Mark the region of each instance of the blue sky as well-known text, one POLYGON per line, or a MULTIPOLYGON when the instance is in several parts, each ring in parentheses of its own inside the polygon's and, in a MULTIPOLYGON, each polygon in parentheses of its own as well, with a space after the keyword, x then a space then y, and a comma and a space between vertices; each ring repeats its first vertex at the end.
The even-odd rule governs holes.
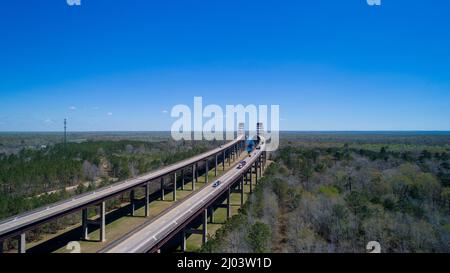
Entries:
POLYGON ((0 9, 0 131, 61 131, 63 118, 69 118, 69 129, 78 131, 119 130, 169 130, 173 120, 167 112, 176 104, 193 105, 193 96, 203 96, 204 104, 280 104, 282 130, 450 130, 450 1, 383 0, 380 7, 369 7, 364 0, 314 0, 309 1, 247 0, 175 0, 159 1, 115 0, 81 0, 81 6, 69 7, 64 0, 3 0, 0 9))

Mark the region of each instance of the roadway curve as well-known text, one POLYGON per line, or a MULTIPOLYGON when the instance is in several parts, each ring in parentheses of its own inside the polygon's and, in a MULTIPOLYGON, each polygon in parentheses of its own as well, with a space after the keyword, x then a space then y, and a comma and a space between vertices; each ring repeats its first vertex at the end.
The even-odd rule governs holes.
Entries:
POLYGON ((123 181, 89 192, 76 196, 70 199, 55 203, 46 207, 44 207, 8 218, 0 222, 0 240, 17 235, 40 224, 47 222, 56 218, 70 213, 100 202, 131 189, 139 186, 149 181, 158 179, 210 157, 214 156, 233 146, 243 139, 243 135, 240 135, 234 140, 210 151, 201 154, 174 164, 168 166, 156 171, 131 179, 123 181))
POLYGON ((100 252, 111 253, 140 253, 147 252, 153 248, 159 241, 164 239, 170 234, 177 230, 178 227, 184 223, 194 215, 195 215, 214 199, 220 195, 246 172, 249 166, 254 163, 264 150, 266 144, 263 144, 259 150, 255 150, 251 153, 251 157, 245 159, 246 163, 245 168, 239 169, 235 167, 217 179, 221 181, 221 185, 215 188, 210 185, 206 186, 196 193, 193 194, 165 213, 132 231, 126 236, 116 241, 112 244, 101 250, 100 252))

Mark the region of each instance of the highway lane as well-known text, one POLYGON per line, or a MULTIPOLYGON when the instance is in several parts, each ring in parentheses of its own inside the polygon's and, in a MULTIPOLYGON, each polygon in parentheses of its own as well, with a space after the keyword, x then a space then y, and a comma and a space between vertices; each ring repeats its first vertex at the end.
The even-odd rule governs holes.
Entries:
POLYGON ((243 140, 243 134, 232 141, 212 150, 182 161, 138 177, 119 182, 109 186, 76 196, 68 200, 66 200, 16 216, 8 218, 0 222, 0 238, 7 237, 13 235, 17 232, 34 225, 42 223, 56 216, 76 210, 92 204, 96 202, 100 202, 107 198, 130 189, 144 183, 172 173, 200 161, 219 153, 231 147, 241 140, 243 140))
MULTIPOLYGON (((225 188, 229 186, 244 173, 244 168, 240 169, 235 167, 217 179, 221 181, 221 185, 216 188, 212 187, 212 183, 184 200, 175 207, 132 233, 117 241, 113 244, 100 251, 108 253, 139 253, 146 252, 163 239, 191 216, 194 214, 225 188)), ((246 166, 253 164, 257 158, 262 153, 265 144, 262 144, 260 150, 255 150, 251 153, 251 157, 246 158, 246 166)))

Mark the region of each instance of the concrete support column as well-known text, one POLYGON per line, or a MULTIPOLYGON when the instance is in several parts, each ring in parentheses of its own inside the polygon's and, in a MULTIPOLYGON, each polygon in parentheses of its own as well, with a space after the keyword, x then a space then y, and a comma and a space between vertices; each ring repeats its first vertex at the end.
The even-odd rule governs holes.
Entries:
POLYGON ((225 150, 223 151, 222 160, 223 158, 222 163, 222 168, 224 172, 225 170, 225 161, 226 159, 225 154, 225 150))
POLYGON ((195 186, 196 180, 195 175, 196 177, 196 164, 193 164, 192 167, 192 191, 195 191, 195 186))
POLYGON ((228 162, 228 166, 232 165, 231 164, 231 152, 232 151, 228 150, 228 158, 227 156, 228 162))
POLYGON ((259 157, 258 157, 255 162, 255 171, 257 175, 257 177, 260 177, 259 168, 259 157))
POLYGON ((160 181, 161 196, 161 200, 164 201, 165 199, 164 194, 165 196, 164 187, 164 177, 162 177, 160 181))
POLYGON ((3 249, 4 247, 4 241, 2 240, 0 240, 0 253, 1 255, 4 251, 3 249))
POLYGON ((135 191, 133 188, 130 192, 130 199, 131 213, 130 211, 131 216, 134 216, 135 214, 135 191))
POLYGON ((205 183, 208 183, 208 178, 209 166, 208 159, 206 159, 205 162, 205 183))
POLYGON ((231 187, 228 187, 227 194, 227 207, 226 205, 227 213, 227 218, 228 220, 231 216, 231 198, 230 200, 231 196, 231 187))
POLYGON ((259 184, 258 183, 258 173, 257 160, 254 164, 255 174, 255 185, 259 184))
POLYGON ((263 152, 263 156, 262 160, 263 164, 262 165, 263 171, 265 171, 266 165, 266 152, 263 152))
POLYGON ((184 252, 186 251, 186 235, 185 228, 183 228, 181 234, 181 251, 184 252))
POLYGON ((195 182, 198 182, 199 170, 198 172, 199 167, 198 169, 198 163, 196 163, 195 166, 195 182))
POLYGON ((149 190, 150 186, 149 188, 149 182, 147 182, 144 188, 145 188, 145 217, 149 217, 150 216, 149 213, 149 204, 150 202, 149 197, 150 199, 149 194, 150 196, 149 190))
POLYGON ((262 160, 262 156, 259 156, 258 162, 259 170, 260 174, 259 172, 260 179, 262 176, 262 169, 263 165, 262 160))
POLYGON ((177 185, 177 174, 178 173, 174 172, 173 190, 173 201, 176 201, 176 197, 177 185))
POLYGON ((253 180, 252 176, 253 178, 252 169, 250 166, 250 174, 249 172, 250 176, 249 182, 250 184, 250 193, 252 193, 253 192, 252 187, 252 180, 253 180))
POLYGON ((184 169, 182 169, 181 172, 181 180, 182 186, 181 184, 181 189, 184 190, 185 182, 185 178, 184 169))
POLYGON ((240 195, 241 203, 241 208, 243 207, 244 201, 244 176, 242 176, 242 178, 240 182, 240 189, 241 197, 240 195))
POLYGON ((203 216, 203 221, 202 238, 202 244, 204 245, 207 241, 207 223, 208 213, 207 209, 204 209, 203 216))
POLYGON ((26 251, 26 237, 25 233, 21 233, 18 238, 18 253, 25 253, 26 251))
POLYGON ((214 170, 215 174, 215 177, 217 177, 217 170, 218 160, 218 156, 216 153, 215 158, 215 166, 214 170))
POLYGON ((106 236, 105 225, 106 223, 105 218, 105 201, 104 201, 102 202, 101 202, 99 207, 100 209, 100 215, 99 222, 100 228, 99 226, 100 234, 100 241, 102 242, 106 241, 106 236))
POLYGON ((88 222, 88 210, 89 209, 86 208, 82 209, 82 240, 87 240, 89 239, 88 222))

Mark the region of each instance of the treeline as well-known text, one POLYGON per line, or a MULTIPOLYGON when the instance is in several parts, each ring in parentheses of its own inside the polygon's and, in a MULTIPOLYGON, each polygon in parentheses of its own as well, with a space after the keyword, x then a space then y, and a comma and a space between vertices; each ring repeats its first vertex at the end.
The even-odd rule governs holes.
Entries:
POLYGON ((450 184, 438 174, 448 175, 448 154, 430 154, 424 151, 407 158, 400 153, 390 152, 388 146, 376 152, 359 149, 353 149, 348 145, 339 144, 334 147, 299 147, 298 143, 284 144, 277 153, 272 155, 274 161, 255 193, 240 214, 231 219, 201 251, 210 252, 365 252, 367 243, 372 240, 380 242, 383 252, 450 252, 450 184))

